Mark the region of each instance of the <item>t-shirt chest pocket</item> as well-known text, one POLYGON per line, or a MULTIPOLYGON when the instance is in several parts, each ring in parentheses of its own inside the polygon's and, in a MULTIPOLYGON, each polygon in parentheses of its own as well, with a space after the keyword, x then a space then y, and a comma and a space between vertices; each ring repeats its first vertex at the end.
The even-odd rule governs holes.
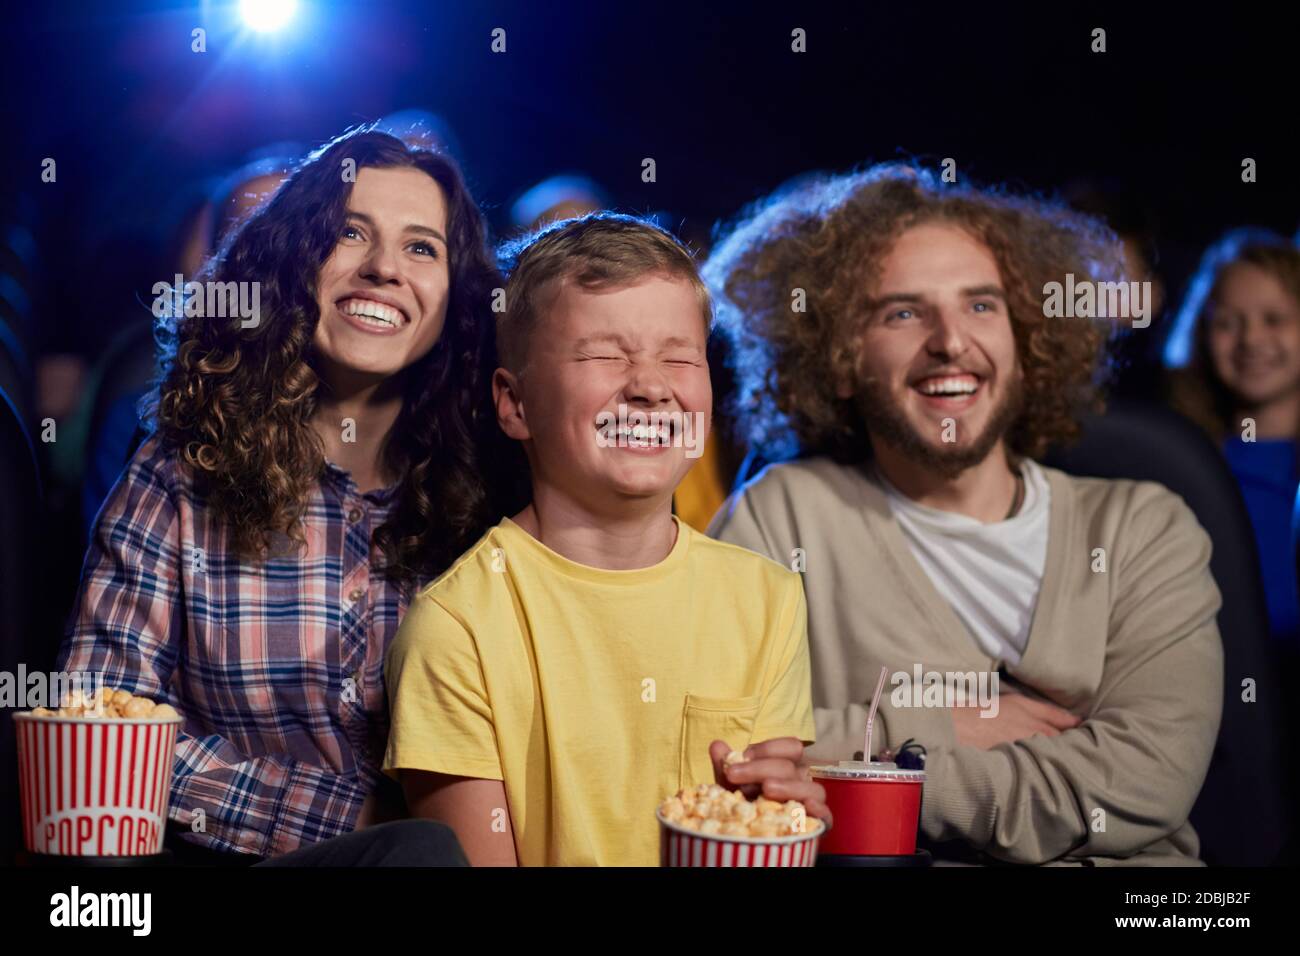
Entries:
POLYGON ((715 740, 724 740, 731 749, 743 751, 750 743, 760 704, 760 697, 715 698, 686 694, 683 712, 678 788, 693 787, 699 784, 715 782, 714 768, 709 753, 709 746, 715 740))

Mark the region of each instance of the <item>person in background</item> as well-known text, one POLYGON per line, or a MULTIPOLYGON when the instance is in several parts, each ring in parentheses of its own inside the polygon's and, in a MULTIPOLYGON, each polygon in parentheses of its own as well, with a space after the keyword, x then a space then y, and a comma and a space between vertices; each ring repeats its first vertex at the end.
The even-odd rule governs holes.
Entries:
POLYGON ((446 119, 430 110, 418 107, 412 107, 399 110, 386 115, 376 122, 374 128, 400 139, 409 146, 438 152, 460 163, 464 161, 458 138, 446 119))
MULTIPOLYGON (((218 181, 213 189, 211 199, 211 216, 205 221, 211 230, 208 239, 210 252, 219 248, 226 237, 269 200, 301 160, 302 153, 274 153, 263 151, 264 155, 249 161, 218 181)), ((193 275, 186 272, 186 279, 193 275)))
POLYGON ((1230 231, 1206 251, 1176 317, 1164 354, 1171 369, 1170 395, 1173 406, 1205 429, 1222 450, 1239 484, 1257 539, 1272 633, 1281 648, 1293 656, 1300 644, 1300 606, 1291 520, 1300 482, 1297 442, 1300 437, 1300 251, 1282 236, 1255 227, 1230 231))
POLYGON ((566 173, 549 177, 527 189, 510 206, 510 224, 515 233, 526 233, 558 220, 578 217, 610 207, 611 203, 607 192, 588 176, 580 173, 566 173))
MULTIPOLYGON (((501 281, 487 248, 483 219, 452 160, 362 128, 313 153, 268 201, 235 227, 198 279, 260 289, 256 316, 171 315, 165 330, 162 378, 146 404, 151 431, 99 511, 59 663, 61 669, 102 673, 106 683, 174 706, 186 720, 178 739, 170 808, 173 850, 215 861, 283 858, 295 863, 342 863, 368 854, 374 845, 347 835, 405 815, 400 793, 379 771, 388 729, 383 656, 416 587, 436 576, 495 519, 484 476, 493 458, 480 443, 491 423, 487 377, 494 366, 489 299, 501 281), (355 183, 338 173, 345 158, 356 162, 355 183)), ((449 849, 444 829, 423 842, 437 860, 449 849)), ((421 844, 426 827, 401 836, 421 844)))
MULTIPOLYGON (((142 437, 140 405, 158 368, 141 358, 153 341, 153 318, 148 308, 138 308, 132 319, 110 342, 92 372, 80 415, 86 449, 82 493, 82 519, 88 539, 97 513, 142 437)), ((177 271, 188 281, 196 277, 202 265, 227 235, 272 196, 301 156, 282 152, 283 146, 246 163, 211 185, 203 201, 189 204, 181 218, 172 244, 174 267, 166 274, 153 279, 171 284, 177 271)))
POLYGON ((1165 337, 1166 289, 1161 273, 1160 249, 1157 240, 1159 224, 1150 208, 1135 191, 1110 181, 1098 180, 1078 180, 1065 188, 1064 197, 1073 209, 1103 221, 1119 236, 1123 256, 1123 275, 1126 280, 1150 283, 1150 325, 1144 328, 1133 328, 1125 321, 1118 322, 1107 350, 1111 371, 1107 389, 1107 399, 1158 402, 1162 400, 1162 367, 1158 345, 1165 337))

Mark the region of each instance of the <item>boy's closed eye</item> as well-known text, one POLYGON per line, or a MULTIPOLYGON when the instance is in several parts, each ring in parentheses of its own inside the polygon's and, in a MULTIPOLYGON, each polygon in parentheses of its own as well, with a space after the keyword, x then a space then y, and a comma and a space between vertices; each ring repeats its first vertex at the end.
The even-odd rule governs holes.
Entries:
POLYGON ((679 366, 693 366, 698 367, 702 365, 704 360, 701 355, 684 353, 676 353, 664 357, 660 360, 665 364, 679 366))

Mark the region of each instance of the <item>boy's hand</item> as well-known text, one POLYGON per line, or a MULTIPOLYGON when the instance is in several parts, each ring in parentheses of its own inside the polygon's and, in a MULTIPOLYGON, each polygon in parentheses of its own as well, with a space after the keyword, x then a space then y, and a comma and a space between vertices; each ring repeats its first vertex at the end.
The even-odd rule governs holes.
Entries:
POLYGON ((715 740, 710 746, 709 751, 718 784, 729 789, 738 789, 747 799, 754 800, 760 793, 766 798, 779 801, 796 800, 803 804, 808 814, 831 824, 831 814, 825 803, 825 789, 809 775, 803 756, 803 743, 795 737, 773 739, 751 745, 743 753, 745 760, 724 768, 724 760, 731 749, 725 741, 715 740))

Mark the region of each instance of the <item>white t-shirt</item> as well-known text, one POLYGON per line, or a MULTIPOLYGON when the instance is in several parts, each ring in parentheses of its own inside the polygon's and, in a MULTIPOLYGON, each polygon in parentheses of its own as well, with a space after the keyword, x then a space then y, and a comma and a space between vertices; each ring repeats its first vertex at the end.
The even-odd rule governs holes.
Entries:
POLYGON ((980 646, 993 659, 1017 665, 1024 653, 1045 566, 1049 524, 1050 488, 1039 465, 1025 458, 1020 465, 1025 484, 1025 496, 1018 514, 1009 519, 987 524, 971 517, 918 504, 893 487, 878 469, 874 471, 916 560, 980 646))

